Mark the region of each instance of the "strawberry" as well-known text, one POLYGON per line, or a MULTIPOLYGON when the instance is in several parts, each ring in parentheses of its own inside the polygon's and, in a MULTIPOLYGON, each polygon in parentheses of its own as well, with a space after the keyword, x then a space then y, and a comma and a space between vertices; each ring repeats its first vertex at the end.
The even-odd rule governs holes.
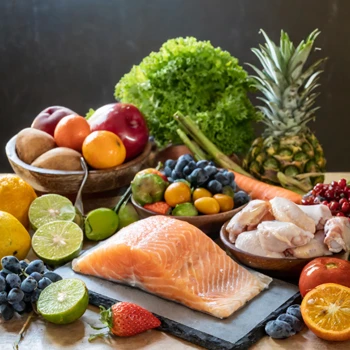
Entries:
MULTIPOLYGON (((100 306, 101 322, 105 324, 114 335, 121 337, 126 337, 135 335, 160 326, 160 320, 147 310, 133 303, 127 302, 118 302, 109 309, 106 309, 100 306)), ((106 334, 96 334, 90 337, 90 341, 97 337, 106 334)))

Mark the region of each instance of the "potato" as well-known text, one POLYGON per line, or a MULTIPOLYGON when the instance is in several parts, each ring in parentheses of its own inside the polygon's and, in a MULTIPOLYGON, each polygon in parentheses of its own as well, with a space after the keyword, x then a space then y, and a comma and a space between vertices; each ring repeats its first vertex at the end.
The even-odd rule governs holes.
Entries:
POLYGON ((82 170, 80 159, 82 156, 80 153, 72 149, 63 147, 58 147, 53 149, 52 149, 43 154, 34 161, 31 165, 36 167, 55 170, 65 170, 67 171, 82 170))
POLYGON ((16 144, 16 151, 19 158, 24 162, 30 165, 33 161, 46 152, 52 149, 56 146, 55 141, 53 137, 47 133, 33 128, 26 128, 17 133, 16 144))

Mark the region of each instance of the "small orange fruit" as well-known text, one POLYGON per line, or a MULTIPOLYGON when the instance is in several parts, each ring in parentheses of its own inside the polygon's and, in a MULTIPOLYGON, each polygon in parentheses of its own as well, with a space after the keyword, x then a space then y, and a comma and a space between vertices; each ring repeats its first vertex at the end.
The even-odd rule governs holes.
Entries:
POLYGON ((86 137, 83 143, 82 150, 83 155, 88 164, 92 167, 96 169, 104 169, 114 167, 119 165, 123 163, 126 157, 126 150, 124 145, 120 138, 115 134, 109 131, 94 131, 86 137))
POLYGON ((81 152, 83 143, 86 137, 91 133, 90 126, 86 119, 84 117, 77 115, 70 115, 61 119, 57 125, 54 132, 54 137, 56 144, 60 147, 65 147, 73 149, 77 151, 81 152))
POLYGON ((318 286, 307 293, 304 298, 301 305, 301 311, 303 319, 308 328, 319 337, 325 340, 334 341, 341 341, 350 340, 350 288, 334 283, 326 283, 318 286))
POLYGON ((190 202, 191 198, 191 191, 190 187, 186 184, 182 182, 175 182, 170 185, 166 190, 164 194, 164 198, 166 202, 169 206, 174 207, 178 204, 187 203, 185 202, 190 202))
POLYGON ((220 206, 217 200, 211 197, 204 197, 197 199, 194 203, 195 207, 200 213, 208 215, 216 214, 220 212, 220 206))
POLYGON ((204 197, 211 197, 213 196, 211 192, 204 188, 197 188, 193 191, 192 195, 192 199, 194 203, 197 199, 204 197))
POLYGON ((215 199, 216 199, 219 204, 221 213, 222 212, 224 212, 232 210, 234 206, 234 202, 233 198, 227 195, 223 194, 216 194, 212 197, 215 199))

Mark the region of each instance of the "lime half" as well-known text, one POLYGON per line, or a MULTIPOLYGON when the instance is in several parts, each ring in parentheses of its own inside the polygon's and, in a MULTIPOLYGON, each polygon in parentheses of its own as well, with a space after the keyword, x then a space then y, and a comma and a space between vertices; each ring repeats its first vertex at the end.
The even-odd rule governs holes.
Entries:
POLYGON ((51 284, 41 292, 37 305, 37 309, 44 319, 55 324, 67 324, 73 322, 81 317, 86 311, 89 301, 88 291, 84 282, 78 279, 64 279, 51 284))
POLYGON ((60 195, 54 194, 49 194, 38 197, 31 203, 28 214, 30 222, 32 226, 35 230, 46 223, 58 220, 70 221, 74 221, 76 216, 76 212, 74 207, 71 201, 67 198, 60 195))
POLYGON ((77 257, 82 248, 83 240, 83 231, 77 224, 67 221, 54 221, 41 226, 34 234, 32 238, 32 247, 35 253, 46 263, 50 265, 60 265, 71 260, 76 257, 77 257))

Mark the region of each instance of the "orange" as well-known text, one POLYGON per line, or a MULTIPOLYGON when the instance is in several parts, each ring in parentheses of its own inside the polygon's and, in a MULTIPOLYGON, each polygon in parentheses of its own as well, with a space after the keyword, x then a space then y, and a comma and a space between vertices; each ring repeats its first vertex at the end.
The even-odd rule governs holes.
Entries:
POLYGON ((126 150, 124 145, 120 138, 115 134, 109 131, 95 131, 86 137, 82 147, 82 152, 85 159, 90 166, 96 169, 104 169, 114 167, 119 165, 123 163, 126 157, 126 150))
POLYGON ((306 294, 301 305, 301 311, 303 319, 308 328, 319 337, 325 340, 334 341, 341 341, 350 340, 350 288, 334 283, 326 283, 318 286, 306 294))
POLYGON ((21 222, 24 227, 28 228, 29 224, 28 213, 30 205, 37 196, 34 190, 31 186, 18 176, 14 174, 8 174, 6 175, 0 175, 0 210, 11 214, 21 222))
POLYGON ((73 149, 77 151, 81 152, 83 143, 85 139, 91 132, 89 123, 87 121, 84 117, 77 115, 70 115, 61 119, 57 125, 54 132, 54 137, 56 144, 60 147, 65 147, 73 149))
POLYGON ((164 194, 164 198, 166 202, 169 206, 174 207, 178 204, 186 203, 191 201, 191 190, 189 186, 182 182, 178 182, 171 184, 166 190, 164 194))

